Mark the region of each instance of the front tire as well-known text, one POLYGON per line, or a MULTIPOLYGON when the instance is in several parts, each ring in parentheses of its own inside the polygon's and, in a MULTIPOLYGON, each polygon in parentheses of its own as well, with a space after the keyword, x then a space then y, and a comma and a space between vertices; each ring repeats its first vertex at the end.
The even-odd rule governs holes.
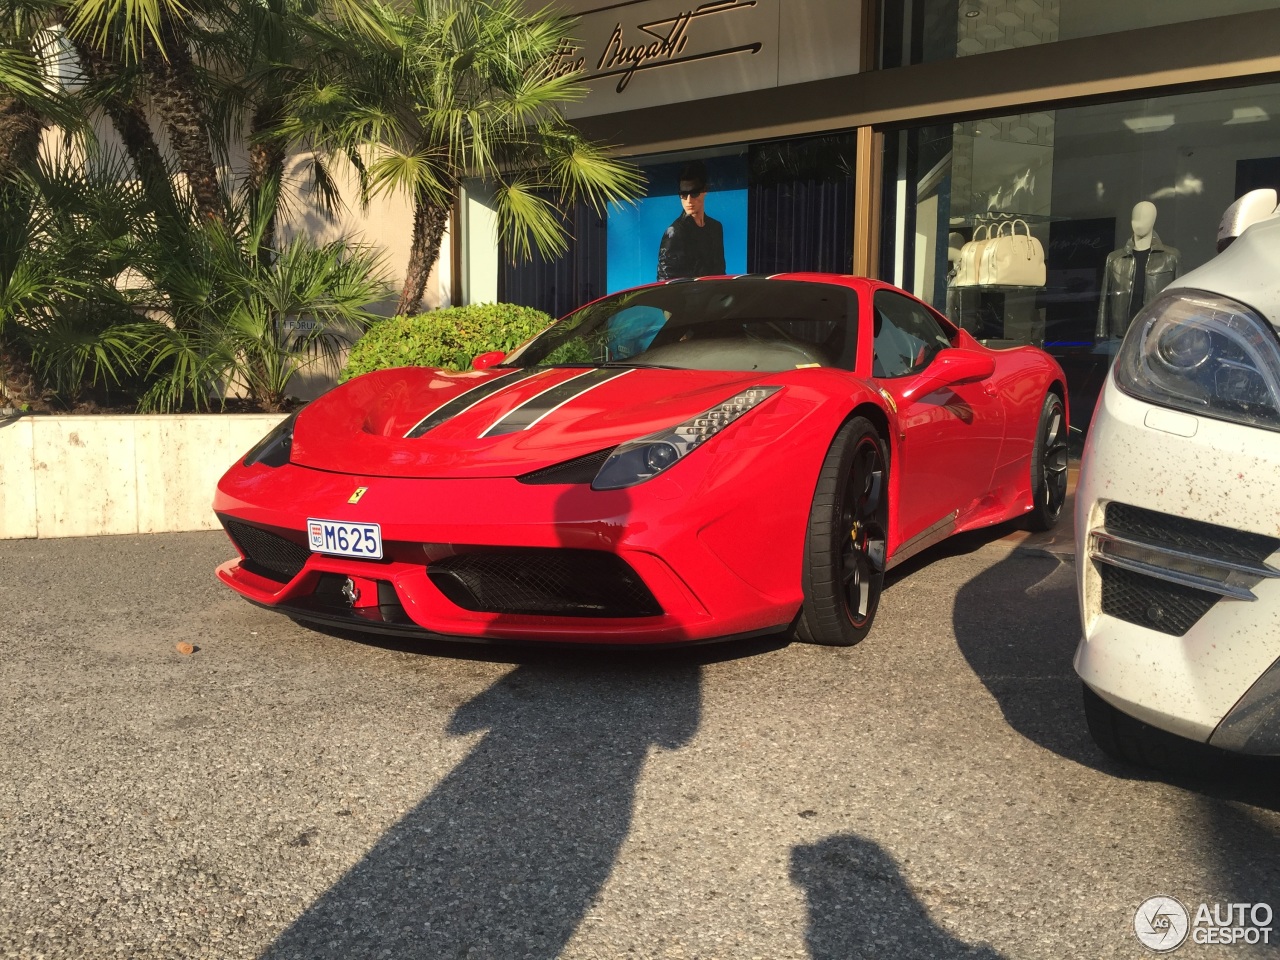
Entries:
POLYGON ((1031 487, 1033 504, 1031 512, 1027 516, 1027 524, 1033 531, 1047 531, 1055 527, 1061 516, 1066 497, 1068 452, 1065 410, 1062 399, 1055 393, 1049 392, 1044 399, 1031 459, 1031 487))
POLYGON ((1221 775, 1226 771, 1228 754, 1207 744, 1187 739, 1145 723, 1118 710, 1087 686, 1082 684, 1085 719, 1091 736, 1101 751, 1111 758, 1126 764, 1147 768, 1168 774, 1198 778, 1221 775))
POLYGON ((823 462, 810 515, 802 574, 804 602, 793 632, 797 640, 824 645, 850 646, 862 640, 871 629, 883 586, 888 530, 888 458, 885 444, 872 422, 859 416, 844 424, 834 439, 823 462))

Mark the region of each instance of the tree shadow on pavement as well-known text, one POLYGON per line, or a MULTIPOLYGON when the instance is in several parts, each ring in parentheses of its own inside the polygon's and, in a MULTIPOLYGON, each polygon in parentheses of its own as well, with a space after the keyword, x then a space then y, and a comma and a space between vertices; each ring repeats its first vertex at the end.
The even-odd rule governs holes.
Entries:
POLYGON ((960 651, 997 702, 1009 726, 1029 740, 1065 758, 1116 777, 1168 780, 1200 794, 1226 800, 1237 800, 1272 809, 1280 809, 1280 763, 1271 758, 1227 757, 1214 780, 1170 776, 1123 765, 1110 759, 1095 746, 1087 730, 1083 710, 1081 684, 1073 668, 1074 653, 1081 634, 1073 559, 1033 550, 1015 550, 961 587, 953 607, 953 628, 960 651))
POLYGON ((908 888, 894 861, 879 845, 856 835, 842 834, 825 838, 815 844, 793 848, 791 859, 791 880, 805 891, 808 905, 807 947, 812 960, 879 960, 883 958, 918 958, 922 960, 944 960, 961 957, 997 960, 1002 955, 987 946, 976 947, 955 938, 936 925, 908 888))
POLYGON ((264 954, 268 960, 383 957, 427 960, 532 958, 542 960, 558 957, 604 886, 630 827, 636 787, 650 747, 674 749, 688 742, 699 728, 701 708, 700 667, 680 660, 653 664, 523 664, 455 712, 448 730, 454 736, 486 731, 485 736, 431 793, 389 830, 367 855, 305 911, 264 954))

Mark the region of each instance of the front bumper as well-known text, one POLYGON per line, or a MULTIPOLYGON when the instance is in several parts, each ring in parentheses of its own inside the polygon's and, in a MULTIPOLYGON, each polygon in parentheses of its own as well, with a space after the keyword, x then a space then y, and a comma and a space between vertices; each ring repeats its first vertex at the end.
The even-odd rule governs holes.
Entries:
POLYGON ((333 626, 432 638, 622 644, 671 644, 759 634, 783 629, 794 617, 800 605, 800 562, 807 505, 800 497, 774 499, 775 509, 762 514, 759 505, 769 494, 748 488, 711 497, 689 496, 685 484, 705 479, 696 475, 661 477, 630 490, 594 491, 585 485, 528 485, 513 479, 430 480, 351 476, 289 465, 278 467, 234 467, 219 484, 214 506, 236 543, 236 522, 294 544, 297 554, 265 567, 237 542, 242 556, 219 567, 218 578, 247 599, 301 620, 333 626), (441 569, 457 557, 487 551, 563 554, 621 561, 652 599, 651 610, 639 600, 636 616, 545 615, 477 609, 440 577, 441 569), (306 518, 381 523, 385 558, 362 560, 311 553, 305 546, 306 518), (347 503, 357 485, 369 488, 356 505, 347 503), (349 577, 355 598, 341 594, 349 577))
POLYGON ((1109 377, 1099 402, 1084 453, 1076 500, 1077 577, 1084 634, 1074 659, 1077 672, 1088 686, 1121 711, 1174 734, 1241 752, 1280 755, 1280 504, 1274 490, 1280 471, 1280 435, 1153 406, 1125 395, 1109 377))

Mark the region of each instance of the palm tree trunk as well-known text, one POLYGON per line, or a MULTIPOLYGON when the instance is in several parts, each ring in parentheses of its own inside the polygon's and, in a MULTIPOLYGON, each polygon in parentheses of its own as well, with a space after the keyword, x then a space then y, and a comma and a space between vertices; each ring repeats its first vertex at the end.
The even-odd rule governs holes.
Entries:
POLYGON ((44 120, 38 112, 13 97, 0 98, 0 178, 8 178, 14 173, 32 166, 37 159, 44 120))
POLYGON ((40 393, 35 376, 28 361, 23 357, 10 345, 0 339, 0 407, 14 406, 20 408, 40 399, 40 393))
POLYGON ((420 310, 424 289, 431 270, 439 256, 442 238, 449 219, 449 208, 432 204, 424 197, 420 195, 415 198, 413 234, 408 265, 397 312, 403 315, 412 315, 420 310))
POLYGON ((203 106, 196 92, 197 80, 188 45, 170 16, 161 21, 161 44, 151 45, 143 59, 149 77, 153 102, 164 124, 181 170, 186 176, 198 211, 207 219, 222 221, 226 213, 217 168, 214 160, 209 126, 203 106))
MULTIPOLYGON (((129 101, 119 94, 114 94, 104 99, 103 107, 116 129, 148 196, 156 209, 172 208, 173 198, 171 176, 161 154, 145 112, 138 103, 129 101)), ((119 80, 123 73, 121 65, 81 38, 72 36, 76 52, 88 78, 95 83, 111 83, 119 80)))
MULTIPOLYGON (((260 106, 254 115, 251 126, 251 143, 248 154, 249 167, 248 184, 254 203, 263 198, 263 190, 269 184, 275 184, 277 199, 282 179, 286 153, 283 139, 270 135, 279 120, 280 112, 278 105, 268 103, 260 106)), ((274 207, 270 213, 267 226, 262 234, 258 254, 259 260, 266 263, 275 247, 276 215, 274 207)))

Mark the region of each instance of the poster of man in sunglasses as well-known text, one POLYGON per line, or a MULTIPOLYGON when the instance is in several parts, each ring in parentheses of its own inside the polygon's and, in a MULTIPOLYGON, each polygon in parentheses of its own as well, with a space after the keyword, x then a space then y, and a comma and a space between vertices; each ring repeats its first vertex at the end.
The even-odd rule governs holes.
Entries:
POLYGON ((679 180, 679 195, 683 212, 665 231, 659 247, 657 274, 657 280, 717 275, 726 273, 722 222, 706 215, 707 171, 702 161, 694 161, 684 165, 679 180))

